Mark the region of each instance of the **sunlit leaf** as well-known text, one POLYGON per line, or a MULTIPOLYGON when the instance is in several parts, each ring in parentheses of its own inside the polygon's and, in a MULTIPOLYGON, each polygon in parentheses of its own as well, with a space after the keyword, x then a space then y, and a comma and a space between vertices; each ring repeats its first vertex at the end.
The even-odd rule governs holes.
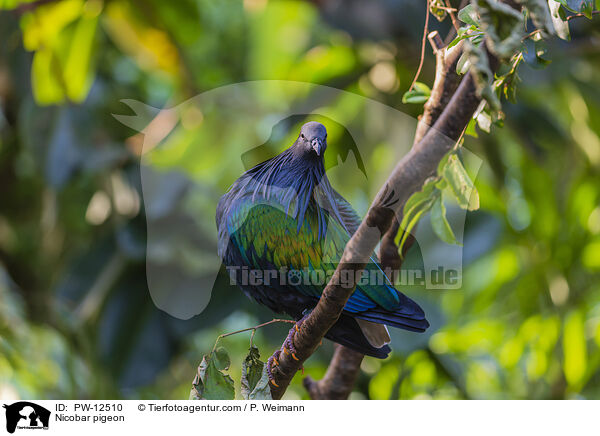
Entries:
POLYGON ((21 27, 23 31, 23 40, 25 48, 30 51, 34 51, 42 49, 51 49, 55 48, 57 40, 63 30, 71 23, 78 19, 81 15, 84 4, 84 0, 65 0, 58 2, 53 2, 36 8, 32 11, 25 14, 21 20, 21 27))
POLYGON ((471 119, 469 122, 465 131, 465 135, 468 135, 473 137, 478 138, 478 134, 475 127, 477 123, 475 119, 471 119))
POLYGON ((402 98, 402 103, 409 103, 418 104, 425 103, 429 98, 431 94, 431 89, 425 84, 420 82, 416 82, 413 88, 405 93, 402 98))
POLYGON ((33 93, 36 101, 41 105, 46 105, 64 102, 65 96, 64 83, 62 83, 62 76, 58 59, 53 51, 49 49, 37 50, 33 58, 31 77, 33 93))
POLYGON ((585 335, 584 317, 580 311, 573 311, 565 318, 563 337, 564 369, 565 376, 569 385, 577 387, 581 382, 586 374, 587 366, 587 353, 585 335))
MULTIPOLYGON (((66 57, 63 74, 68 98, 74 102, 80 102, 84 100, 88 93, 92 83, 93 75, 93 49, 97 26, 99 9, 85 13, 77 23, 73 33, 66 57)), ((90 0, 89 5, 97 3, 90 0)), ((93 9, 90 5, 87 9, 93 9)))
POLYGON ((584 15, 586 18, 591 19, 593 18, 594 4, 594 0, 588 0, 584 2, 583 3, 581 7, 581 11, 584 15))

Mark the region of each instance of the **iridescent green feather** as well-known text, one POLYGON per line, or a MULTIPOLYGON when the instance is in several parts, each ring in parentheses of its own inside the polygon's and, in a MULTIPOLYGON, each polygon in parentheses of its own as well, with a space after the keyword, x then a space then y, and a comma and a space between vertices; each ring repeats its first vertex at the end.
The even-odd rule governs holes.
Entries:
MULTIPOLYGON (((336 220, 332 218, 326 220, 325 236, 320 238, 318 232, 319 225, 317 212, 311 204, 305 215, 303 224, 299 230, 296 219, 277 208, 266 204, 246 203, 237 207, 235 213, 230 216, 228 225, 232 240, 246 259, 252 257, 252 262, 247 263, 250 268, 265 269, 270 262, 278 269, 284 268, 300 271, 312 269, 326 272, 336 267, 342 255, 344 248, 350 237, 346 229, 336 220)), ((392 311, 399 302, 395 290, 388 285, 362 285, 357 288, 376 303, 392 311)), ((317 297, 321 295, 324 286, 300 286, 299 291, 317 297)), ((367 269, 381 272, 377 264, 372 260, 367 269)), ((321 213, 328 213, 321 209, 321 213)))

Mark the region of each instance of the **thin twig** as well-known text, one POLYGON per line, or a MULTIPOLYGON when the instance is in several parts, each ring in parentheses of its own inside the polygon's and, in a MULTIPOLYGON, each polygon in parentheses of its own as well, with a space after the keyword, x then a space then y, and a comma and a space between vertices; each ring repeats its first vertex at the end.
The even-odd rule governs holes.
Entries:
MULTIPOLYGON (((444 42, 446 45, 450 43, 455 37, 457 35, 458 31, 455 27, 452 27, 446 36, 444 40, 444 42)), ((458 7, 458 11, 462 10, 465 6, 470 3, 470 0, 461 0, 461 1, 458 7)))
POLYGON ((542 32, 542 29, 537 29, 524 36, 521 40, 521 42, 523 42, 529 38, 530 38, 539 33, 542 32))
POLYGON ((408 91, 411 91, 417 81, 421 71, 424 61, 425 53, 425 49, 428 31, 429 18, 430 10, 429 12, 430 4, 430 0, 426 0, 426 15, 422 40, 421 53, 419 65, 416 73, 412 83, 408 91))
MULTIPOLYGON (((578 14, 571 15, 567 17, 566 16, 566 21, 571 21, 569 20, 577 18, 582 17, 586 17, 586 15, 582 13, 578 13, 578 14)), ((600 14, 600 11, 599 11, 596 10, 591 12, 592 15, 596 15, 600 14)))
POLYGON ((295 320, 279 319, 273 319, 273 320, 251 327, 224 334, 218 336, 213 347, 212 352, 214 352, 219 342, 223 338, 248 331, 252 331, 250 342, 252 343, 256 330, 271 324, 279 322, 288 323, 295 323, 295 320))
MULTIPOLYGON (((448 12, 456 12, 457 10, 457 9, 450 6, 446 6, 436 5, 435 8, 447 11, 448 12)), ((448 2, 445 3, 448 4, 448 2)))
MULTIPOLYGON (((543 29, 536 29, 524 36, 521 40, 521 42, 523 42, 529 38, 543 31, 543 29)), ((566 21, 570 21, 572 19, 584 17, 586 17, 584 13, 580 13, 572 15, 566 17, 566 21)), ((592 15, 596 15, 600 14, 600 11, 592 11, 592 15)))
POLYGON ((457 20, 454 14, 457 10, 457 9, 451 7, 450 1, 449 0, 445 0, 446 8, 442 7, 438 7, 445 10, 449 13, 454 29, 455 29, 457 33, 459 29, 459 25, 457 20))

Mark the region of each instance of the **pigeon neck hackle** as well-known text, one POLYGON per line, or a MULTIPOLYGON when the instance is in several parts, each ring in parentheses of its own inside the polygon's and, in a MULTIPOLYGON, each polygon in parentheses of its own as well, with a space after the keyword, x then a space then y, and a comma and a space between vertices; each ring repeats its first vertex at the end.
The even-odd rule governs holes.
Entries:
POLYGON ((299 136, 293 145, 278 155, 254 167, 245 173, 248 177, 245 188, 253 192, 253 201, 257 201, 262 197, 265 201, 275 200, 283 206, 286 213, 298 220, 298 233, 304 223, 305 214, 310 207, 314 207, 318 216, 319 226, 319 239, 325 234, 329 213, 341 220, 340 214, 335 199, 335 193, 326 175, 323 158, 323 154, 318 155, 306 147, 299 136))

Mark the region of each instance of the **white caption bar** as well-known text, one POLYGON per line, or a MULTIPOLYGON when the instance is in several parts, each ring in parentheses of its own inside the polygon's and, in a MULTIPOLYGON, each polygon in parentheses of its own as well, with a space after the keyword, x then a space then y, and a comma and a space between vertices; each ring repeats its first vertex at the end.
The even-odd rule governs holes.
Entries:
POLYGON ((341 401, 164 401, 24 401, 17 402, 2 402, 6 407, 0 415, 1 435, 5 430, 19 436, 35 435, 34 430, 45 429, 43 435, 90 435, 125 434, 142 431, 165 435, 189 431, 199 434, 227 427, 227 434, 248 434, 253 428, 262 435, 271 431, 291 436, 305 436, 315 431, 321 432, 334 431, 362 435, 374 433, 440 435, 505 435, 509 432, 528 434, 560 435, 581 433, 586 435, 592 429, 597 429, 597 412, 599 405, 597 401, 341 401))

